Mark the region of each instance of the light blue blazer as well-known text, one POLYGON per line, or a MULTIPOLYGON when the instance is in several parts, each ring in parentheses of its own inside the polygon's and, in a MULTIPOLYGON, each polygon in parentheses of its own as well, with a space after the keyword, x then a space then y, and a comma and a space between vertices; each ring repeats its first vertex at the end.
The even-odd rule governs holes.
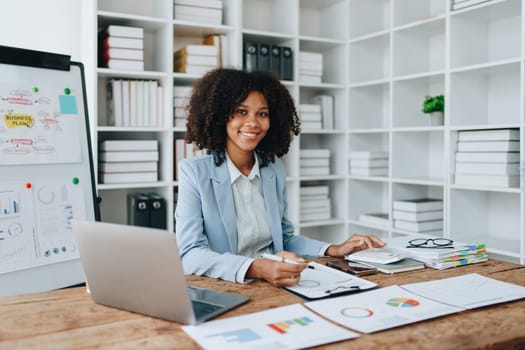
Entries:
MULTIPOLYGON (((175 212, 177 241, 185 273, 209 276, 235 282, 237 272, 248 258, 238 255, 236 220, 236 215, 229 172, 226 161, 220 166, 216 166, 212 155, 204 155, 183 160, 179 163, 178 176, 179 181, 177 206, 175 212)), ((302 256, 319 256, 320 249, 328 243, 311 239, 304 236, 293 235, 293 226, 287 218, 286 183, 285 169, 280 159, 260 169, 262 189, 273 245, 274 252, 285 250, 295 252, 302 256)))

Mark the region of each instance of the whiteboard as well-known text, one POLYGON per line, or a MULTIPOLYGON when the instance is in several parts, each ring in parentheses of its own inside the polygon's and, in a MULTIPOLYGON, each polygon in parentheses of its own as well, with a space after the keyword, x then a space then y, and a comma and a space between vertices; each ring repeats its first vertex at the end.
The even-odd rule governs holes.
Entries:
POLYGON ((68 56, 0 46, 0 296, 56 289, 84 282, 84 276, 77 249, 73 238, 70 220, 74 218, 94 221, 98 218, 84 80, 83 66, 76 62, 70 62, 68 56))

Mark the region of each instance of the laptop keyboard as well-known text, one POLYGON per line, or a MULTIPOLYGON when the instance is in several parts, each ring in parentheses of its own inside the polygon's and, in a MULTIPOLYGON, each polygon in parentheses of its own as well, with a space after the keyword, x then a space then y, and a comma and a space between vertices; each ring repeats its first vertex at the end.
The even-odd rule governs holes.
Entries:
POLYGON ((202 316, 207 315, 218 310, 219 309, 221 309, 221 306, 204 302, 203 302, 196 300, 192 300, 192 303, 195 314, 197 318, 201 317, 202 316))

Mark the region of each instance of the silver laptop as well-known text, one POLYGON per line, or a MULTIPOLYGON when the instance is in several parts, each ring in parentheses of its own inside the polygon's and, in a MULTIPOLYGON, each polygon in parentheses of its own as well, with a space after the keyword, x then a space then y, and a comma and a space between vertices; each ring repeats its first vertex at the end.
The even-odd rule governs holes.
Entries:
POLYGON ((81 260, 93 301, 97 303, 186 324, 197 324, 223 313, 248 301, 249 297, 241 295, 188 286, 183 271, 174 233, 163 230, 98 222, 72 220, 73 233, 79 250, 81 260))

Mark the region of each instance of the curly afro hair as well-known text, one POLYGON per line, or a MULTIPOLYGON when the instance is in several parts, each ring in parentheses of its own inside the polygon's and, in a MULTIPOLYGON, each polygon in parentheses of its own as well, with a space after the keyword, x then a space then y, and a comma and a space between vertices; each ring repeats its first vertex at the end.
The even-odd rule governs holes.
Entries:
POLYGON ((260 92, 266 99, 269 109, 270 127, 265 137, 257 146, 255 151, 261 156, 261 166, 265 166, 270 162, 274 162, 274 156, 279 157, 287 153, 294 135, 298 135, 300 131, 300 124, 292 97, 286 87, 282 85, 278 79, 269 72, 248 72, 232 69, 216 69, 209 72, 194 85, 188 108, 185 141, 189 143, 193 143, 200 149, 205 149, 208 154, 213 153, 216 166, 224 163, 227 136, 226 131, 226 125, 237 106, 246 99, 250 92, 255 91, 260 92))

